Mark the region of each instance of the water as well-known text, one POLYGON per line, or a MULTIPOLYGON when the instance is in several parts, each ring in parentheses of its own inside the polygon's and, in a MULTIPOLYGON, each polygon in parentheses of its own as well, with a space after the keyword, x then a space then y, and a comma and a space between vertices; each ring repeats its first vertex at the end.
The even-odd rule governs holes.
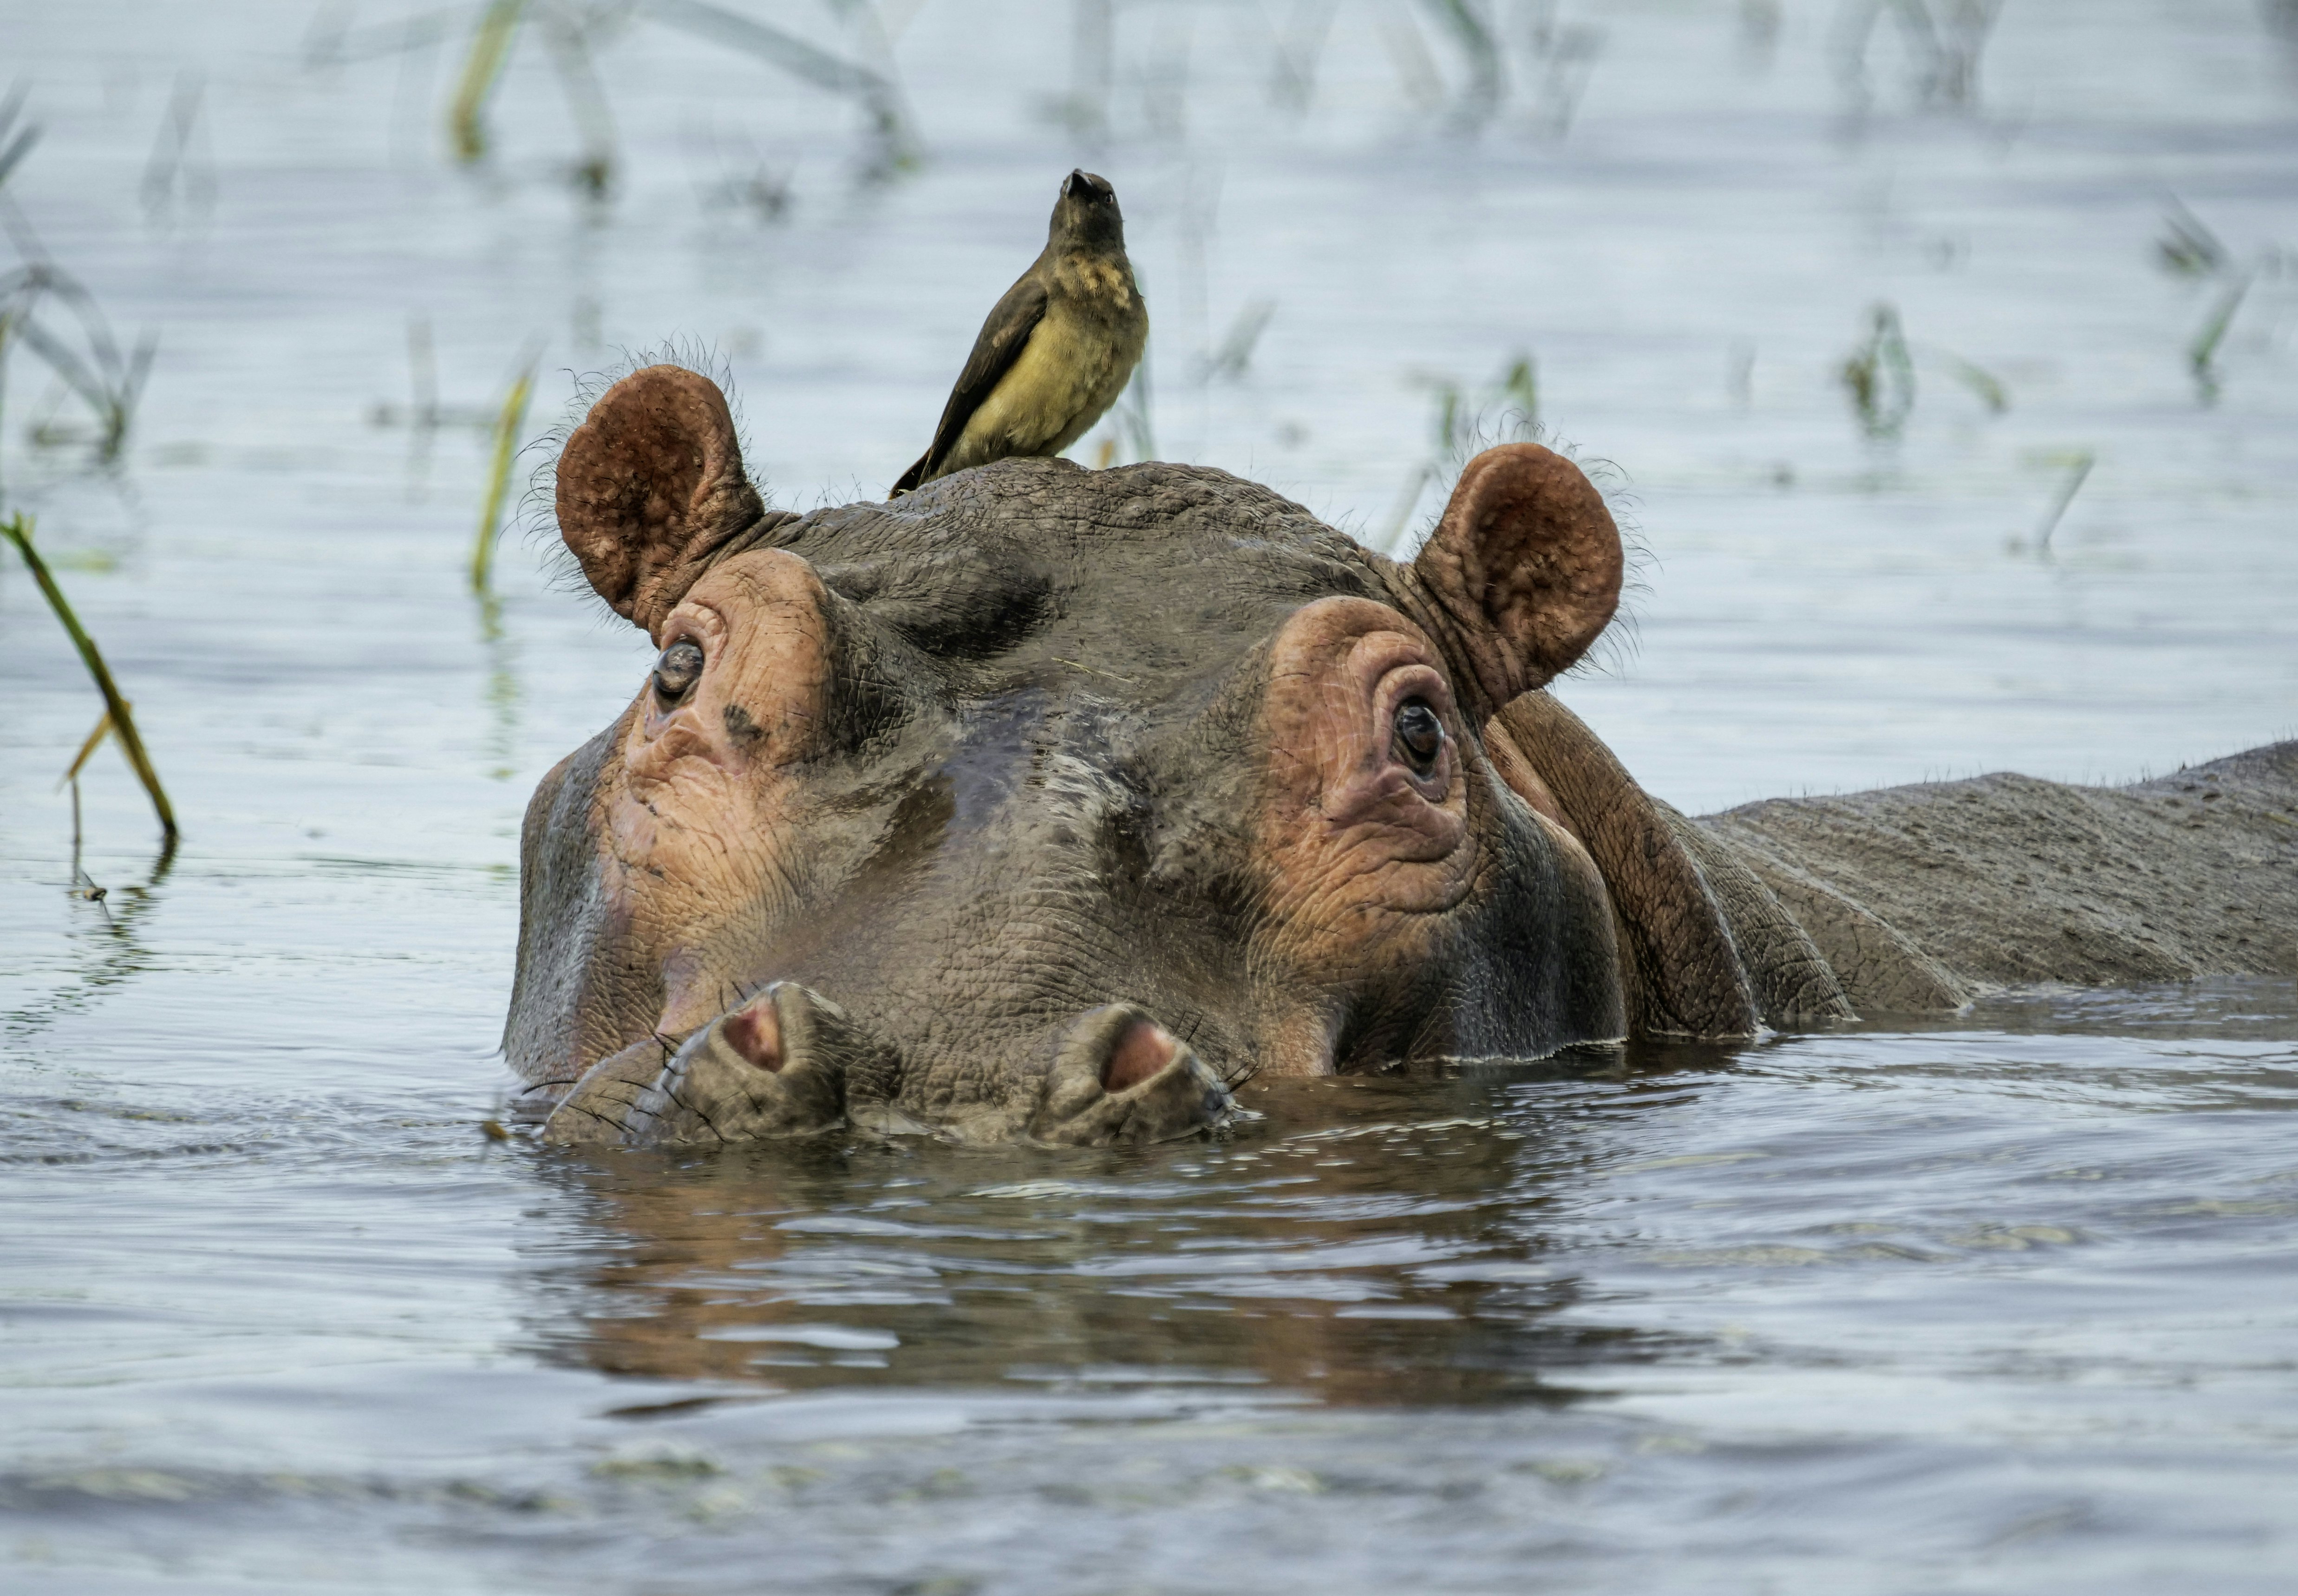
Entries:
MULTIPOLYGON (((557 177, 575 145, 541 51, 524 46, 497 98, 492 176, 449 170, 434 133, 455 62, 437 53, 302 70, 307 8, 7 7, 5 34, 45 136, 5 191, 124 331, 162 339, 123 469, 24 436, 54 406, 35 364, 11 358, 0 472, 134 700, 187 839, 155 866, 148 810, 108 749, 84 786, 91 901, 69 897, 70 808, 52 788, 98 708, 30 584, 0 576, 0 1564, 11 1590, 1127 1592, 2275 1590, 2294 1559, 2297 988, 2288 980, 2003 999, 1919 1033, 1863 1026, 1735 1051, 1637 1049, 1624 1062, 1259 1090, 1265 1121, 1230 1141, 1111 1155, 880 1148, 596 1160, 489 1142, 525 791, 632 690, 643 652, 508 542, 492 612, 461 585, 487 450, 475 426, 422 435, 371 418, 409 400, 409 320, 430 326, 445 404, 491 408, 531 338, 544 346, 538 434, 578 371, 673 335, 714 342, 743 394, 756 463, 786 505, 877 492, 916 452, 980 313, 1031 251, 1059 175, 1081 159, 1117 182, 1153 308, 1157 451, 1249 472, 1376 538, 1432 446, 1431 376, 1484 385, 1530 350, 1546 425, 1617 470, 1649 555, 1633 644, 1565 690, 1655 790, 1686 808, 1997 767, 2118 780, 2298 732, 2296 270, 2298 68, 2252 4, 2008 4, 1971 115, 1915 110, 1892 34, 1877 33, 1864 117, 1831 67, 1835 8, 1707 5, 1564 6, 1561 23, 1601 32, 1582 98, 1530 91, 1473 142, 1412 104, 1372 5, 1342 9, 1305 119, 1268 103, 1269 31, 1248 6, 1125 8, 1106 145, 1046 120, 1071 78, 1065 8, 917 9, 897 48, 929 164, 890 186, 857 186, 855 119, 833 101, 653 23, 626 32, 602 69, 625 156, 616 204, 591 211, 557 177), (2178 278, 2152 257, 2175 195, 2256 276, 2202 393, 2184 352, 2228 279, 2178 278), (1880 300, 1902 314, 1918 382, 1903 436, 1864 439, 1836 376, 1880 300), (204 87, 186 176, 144 203, 154 135, 184 71, 204 87), (1198 381, 1198 362, 1256 298, 1277 307, 1241 381, 1198 381), (705 201, 757 164, 789 177, 782 219, 705 201), (2035 536, 2077 450, 2099 462, 2039 558, 2035 536), (1997 376, 2012 408, 1991 415, 1952 360, 1997 376)), ((827 9, 774 13, 845 49, 827 9)))

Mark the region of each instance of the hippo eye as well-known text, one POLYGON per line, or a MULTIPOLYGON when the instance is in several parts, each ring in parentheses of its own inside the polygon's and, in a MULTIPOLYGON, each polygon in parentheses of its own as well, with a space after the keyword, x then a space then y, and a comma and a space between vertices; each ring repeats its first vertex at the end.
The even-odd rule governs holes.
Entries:
POLYGON ((1406 700, 1396 714, 1394 741, 1401 757, 1417 773, 1424 777, 1433 774, 1443 741, 1443 729, 1438 715, 1425 699, 1415 698, 1406 700))
POLYGON ((657 660, 651 680, 657 697, 666 705, 674 705, 690 691, 703 672, 706 661, 703 648, 690 639, 682 639, 664 649, 657 660))

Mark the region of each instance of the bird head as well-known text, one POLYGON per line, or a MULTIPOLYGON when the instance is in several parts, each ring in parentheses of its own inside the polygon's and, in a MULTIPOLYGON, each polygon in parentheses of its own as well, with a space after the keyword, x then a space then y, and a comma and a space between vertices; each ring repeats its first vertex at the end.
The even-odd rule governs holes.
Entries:
POLYGON ((1049 238, 1056 244, 1072 246, 1122 246, 1122 218, 1112 186, 1099 176, 1076 169, 1064 182, 1051 219, 1049 238))

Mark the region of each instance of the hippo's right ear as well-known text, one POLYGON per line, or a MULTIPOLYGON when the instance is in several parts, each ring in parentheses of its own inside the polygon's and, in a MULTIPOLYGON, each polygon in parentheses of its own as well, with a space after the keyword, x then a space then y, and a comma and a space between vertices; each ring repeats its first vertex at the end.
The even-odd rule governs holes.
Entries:
POLYGON ((1437 606, 1460 661, 1470 668, 1492 713, 1569 667, 1592 643, 1616 611, 1624 567, 1619 534, 1600 494, 1574 462, 1536 443, 1515 443, 1487 450, 1468 462, 1439 525, 1410 568, 1416 585, 1437 606))
POLYGON ((641 369, 612 385, 567 440, 557 467, 556 512, 562 535, 592 586, 616 611, 653 634, 720 549, 764 517, 764 506, 744 473, 729 409, 722 391, 707 378, 674 366, 658 365, 641 369))

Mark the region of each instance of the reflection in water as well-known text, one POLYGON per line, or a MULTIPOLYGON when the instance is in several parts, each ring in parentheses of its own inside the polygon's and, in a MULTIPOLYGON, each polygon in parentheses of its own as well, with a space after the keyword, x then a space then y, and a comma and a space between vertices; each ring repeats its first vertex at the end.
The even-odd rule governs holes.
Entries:
POLYGON ((475 593, 480 621, 480 638, 489 657, 484 698, 489 717, 489 732, 484 748, 490 762, 489 779, 500 781, 510 781, 517 773, 518 714, 523 693, 517 672, 520 649, 503 627, 501 600, 489 589, 475 593))
POLYGON ((1539 1223, 1544 1211, 1583 1203, 1595 1169, 1628 1160, 1640 1112, 1683 1104, 1700 1090, 1694 1060, 1677 1049, 1670 1074, 1648 1079, 1622 1066, 1559 1075, 1546 1066, 1480 1066, 1445 1080, 1371 1079, 1248 1088, 1267 1119, 1227 1140, 1092 1155, 960 1150, 929 1143, 834 1142, 689 1155, 553 1153, 547 1176, 584 1215, 594 1242, 568 1261, 561 1237, 538 1278, 534 1332, 553 1352, 612 1373, 771 1384, 777 1388, 968 1386, 1009 1382, 1059 1389, 1252 1382, 1348 1404, 1572 1400, 1559 1369, 1661 1355, 1667 1338, 1558 1320, 1584 1297, 1572 1254, 1539 1223))
POLYGON ((161 889, 175 864, 178 839, 167 836, 144 882, 93 891, 81 868, 76 788, 70 896, 75 899, 74 925, 68 937, 77 968, 70 980, 44 998, 0 1015, 0 1022, 12 1038, 26 1038, 65 1016, 87 1011, 116 988, 153 966, 155 955, 138 933, 161 900, 161 889))

